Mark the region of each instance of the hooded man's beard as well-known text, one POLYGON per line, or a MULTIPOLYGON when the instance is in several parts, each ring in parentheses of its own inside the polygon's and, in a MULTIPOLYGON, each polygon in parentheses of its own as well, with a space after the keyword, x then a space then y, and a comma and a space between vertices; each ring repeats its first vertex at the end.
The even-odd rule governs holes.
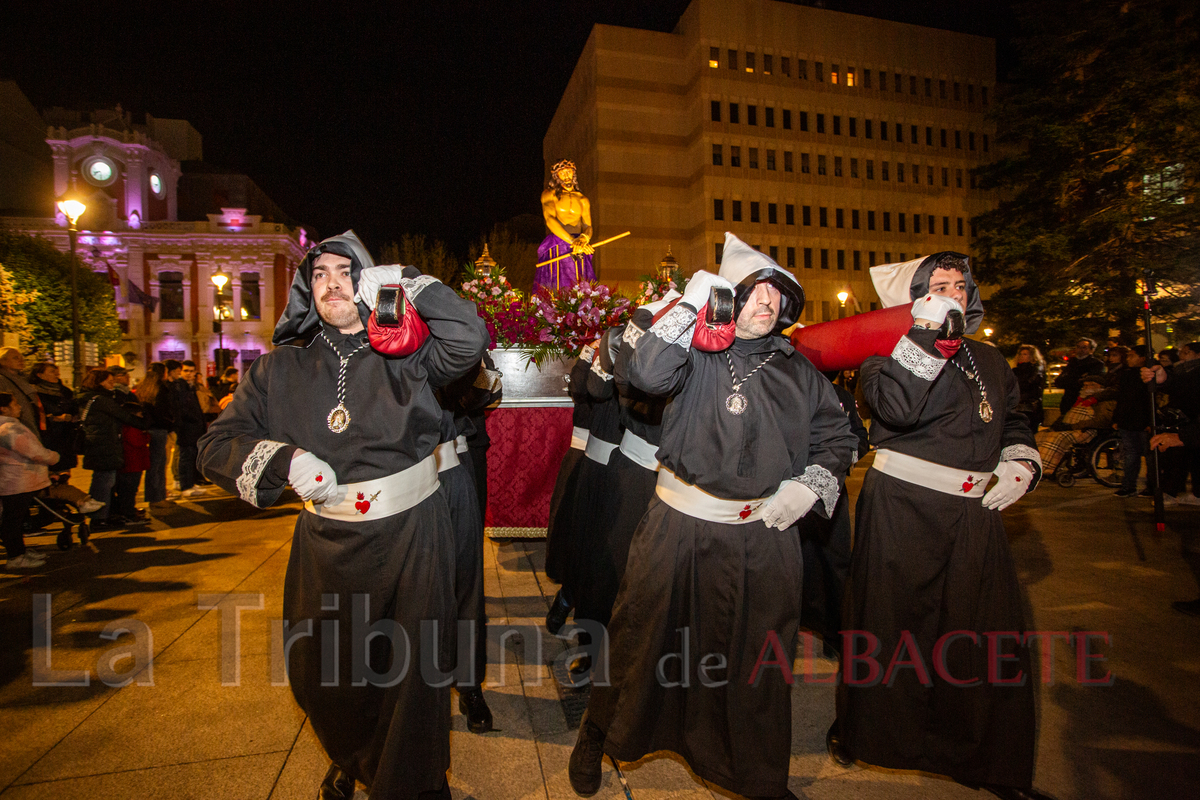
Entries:
POLYGON ((328 292, 323 296, 315 301, 318 314, 323 321, 339 330, 352 327, 360 321, 357 305, 343 295, 328 292), (343 304, 331 305, 327 304, 327 300, 335 296, 344 300, 343 304))

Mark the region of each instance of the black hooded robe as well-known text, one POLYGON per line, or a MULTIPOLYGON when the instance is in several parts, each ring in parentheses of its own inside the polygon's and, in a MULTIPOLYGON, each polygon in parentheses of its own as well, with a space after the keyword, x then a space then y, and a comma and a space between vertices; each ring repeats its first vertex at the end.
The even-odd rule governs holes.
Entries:
MULTIPOLYGON (((556 583, 565 584, 565 577, 569 572, 575 541, 573 518, 575 503, 578 492, 578 477, 583 461, 586 457, 583 449, 572 446, 562 458, 549 506, 545 566, 546 575, 556 583)), ((569 374, 568 392, 574 403, 572 418, 572 427, 588 431, 592 422, 593 402, 587 391, 587 375, 590 368, 590 361, 580 357, 573 364, 569 374)))
MULTIPOLYGON (((449 682, 436 688, 423 676, 423 664, 449 673, 454 662, 454 538, 444 495, 436 491, 413 507, 383 519, 353 522, 325 518, 305 510, 298 517, 285 580, 283 618, 289 632, 312 630, 291 640, 288 664, 292 691, 332 761, 369 787, 373 800, 411 797, 443 787, 449 765, 449 682), (394 652, 385 637, 374 637, 367 654, 360 652, 368 627, 392 620, 400 626, 408 643, 408 669, 399 682, 374 679, 361 665, 365 660, 376 675, 386 673, 394 652), (438 638, 423 642, 422 620, 438 624, 438 638)), ((429 327, 430 337, 410 356, 391 359, 363 346, 347 362, 345 405, 352 416, 348 429, 334 434, 325 419, 337 402, 338 358, 367 343, 367 333, 342 334, 319 320, 311 296, 312 263, 322 251, 350 257, 356 286, 361 269, 373 265, 365 248, 352 232, 321 242, 298 267, 286 310, 276 327, 275 342, 282 345, 254 362, 228 406, 200 441, 200 467, 209 479, 260 508, 274 504, 287 482, 291 458, 298 447, 313 453, 333 467, 340 485, 378 479, 409 468, 429 457, 440 440, 441 410, 433 392, 479 363, 489 337, 473 306, 439 282, 406 267, 405 294, 429 327)))
MULTIPOLYGON (((759 521, 737 525, 710 522, 678 511, 654 496, 635 533, 609 629, 609 686, 595 685, 589 701, 588 720, 607 734, 603 750, 615 758, 630 761, 661 749, 681 754, 698 776, 745 796, 776 797, 786 792, 791 744, 790 684, 779 667, 756 665, 761 657, 774 658, 771 640, 777 641, 789 669, 798 626, 802 572, 800 542, 795 526, 779 531, 759 521), (690 656, 684 671, 679 656, 685 643, 690 656)), ((718 497, 733 499, 770 497, 785 479, 799 478, 819 496, 810 514, 829 515, 857 445, 830 383, 780 335, 735 341, 729 352, 740 375, 746 375, 770 353, 774 357, 741 387, 749 408, 739 417, 725 409, 733 387, 726 354, 688 349, 697 313, 681 302, 638 339, 628 366, 631 383, 653 396, 673 397, 664 415, 658 460, 681 479, 718 497)))

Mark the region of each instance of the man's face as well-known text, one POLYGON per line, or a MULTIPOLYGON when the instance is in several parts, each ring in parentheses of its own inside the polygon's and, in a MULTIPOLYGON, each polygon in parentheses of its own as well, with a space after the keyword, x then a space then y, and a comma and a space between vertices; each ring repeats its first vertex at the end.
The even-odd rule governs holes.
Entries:
POLYGON ((1110 365, 1116 365, 1122 362, 1122 355, 1120 351, 1113 349, 1106 352, 1106 362, 1110 365))
POLYGON ((576 175, 574 170, 569 168, 562 168, 556 174, 557 178, 564 188, 569 189, 575 188, 576 180, 576 175))
POLYGON ((362 326, 356 305, 353 300, 354 292, 351 270, 351 262, 349 258, 331 253, 322 253, 314 263, 312 278, 312 291, 318 313, 322 320, 343 332, 353 332, 349 329, 362 326))
POLYGON ((1078 358, 1085 358, 1091 355, 1094 349, 1091 343, 1088 340, 1084 339, 1077 342, 1075 346, 1074 355, 1078 358))
POLYGON ((1182 346, 1179 351, 1181 361, 1190 361, 1197 358, 1200 354, 1186 346, 1182 346))
POLYGON ((1139 368, 1145 364, 1146 360, 1142 355, 1133 350, 1129 350, 1125 356, 1125 362, 1128 367, 1139 368))
POLYGON ((756 284, 736 322, 736 337, 746 339, 757 339, 770 333, 774 328, 778 320, 781 303, 781 293, 773 284, 764 281, 756 284))
POLYGON ((177 380, 181 377, 182 373, 182 369, 175 369, 177 370, 172 370, 167 373, 167 379, 172 381, 177 380))
POLYGON ((967 305, 967 297, 965 277, 961 271, 938 268, 933 271, 930 279, 929 290, 931 294, 946 296, 958 302, 964 312, 967 305))
POLYGON ((19 419, 21 415, 21 406, 18 400, 14 397, 8 406, 0 407, 0 415, 8 416, 15 419, 19 419))
POLYGON ((184 365, 181 370, 180 377, 189 384, 192 383, 196 373, 196 367, 184 365))
POLYGON ((60 373, 59 368, 55 365, 49 365, 43 369, 42 373, 38 376, 41 380, 52 383, 57 383, 60 379, 60 373))
POLYGON ((118 384, 122 384, 126 386, 130 385, 130 379, 128 373, 123 374, 114 375, 114 382, 118 384))
POLYGON ((0 366, 18 372, 24 370, 25 366, 25 361, 23 356, 18 350, 12 349, 0 360, 0 366))

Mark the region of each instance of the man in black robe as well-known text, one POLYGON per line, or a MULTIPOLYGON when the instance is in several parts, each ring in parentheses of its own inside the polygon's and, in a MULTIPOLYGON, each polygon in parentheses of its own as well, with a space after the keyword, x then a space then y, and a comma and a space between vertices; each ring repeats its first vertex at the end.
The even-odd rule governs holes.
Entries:
POLYGON ((693 276, 681 301, 637 339, 629 365, 630 383, 650 395, 672 398, 663 418, 656 492, 635 534, 610 625, 609 685, 595 685, 568 772, 575 792, 588 797, 600 788, 602 753, 627 761, 664 748, 682 755, 698 776, 749 797, 786 797, 791 743, 790 665, 798 627, 802 568, 796 521, 808 512, 828 516, 834 507, 857 443, 829 382, 778 333, 796 320, 803 306, 803 291, 793 276, 728 233, 720 277, 701 271, 693 276), (692 346, 698 311, 706 306, 713 286, 735 289, 736 339, 724 350, 710 353, 692 346))
POLYGON ((439 486, 433 452, 439 442, 442 411, 433 392, 478 364, 489 337, 473 306, 435 279, 410 268, 375 267, 360 240, 349 231, 311 249, 298 268, 272 341, 279 347, 254 362, 229 405, 200 442, 200 467, 211 480, 259 508, 273 505, 289 482, 306 503, 296 525, 284 587, 283 616, 291 688, 333 763, 318 796, 330 800, 352 797, 356 779, 367 785, 374 800, 421 797, 449 798, 449 682, 439 677, 454 666, 454 543, 449 510, 439 486), (409 306, 405 324, 423 322, 427 336, 400 358, 375 352, 375 317, 369 317, 380 284, 400 284, 409 306))
POLYGON ((852 757, 883 767, 940 773, 1009 798, 1042 797, 1031 789, 1034 763, 1034 687, 1019 583, 999 512, 1037 484, 1042 465, 1028 424, 1016 410, 1020 391, 1006 360, 993 346, 962 338, 977 329, 984 312, 965 255, 941 252, 915 261, 873 268, 872 277, 885 307, 913 302, 914 325, 889 356, 868 357, 859 373, 859 385, 872 412, 871 443, 879 448, 858 500, 855 539, 844 620, 843 680, 839 688, 839 718, 829 736, 831 754, 843 765, 852 757), (879 660, 878 672, 862 657, 873 651, 879 660))

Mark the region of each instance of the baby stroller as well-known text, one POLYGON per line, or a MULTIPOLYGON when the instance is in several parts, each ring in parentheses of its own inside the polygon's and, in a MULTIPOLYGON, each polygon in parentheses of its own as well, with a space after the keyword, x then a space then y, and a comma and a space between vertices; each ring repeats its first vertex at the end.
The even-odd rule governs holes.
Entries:
POLYGON ((30 516, 25 525, 25 535, 38 535, 47 527, 60 522, 62 526, 57 535, 56 542, 58 549, 64 551, 69 550, 73 544, 73 532, 77 535, 81 546, 86 546, 90 537, 90 522, 86 515, 77 511, 66 501, 34 495, 30 516))
POLYGON ((1057 483, 1065 488, 1073 487, 1078 477, 1091 477, 1104 486, 1112 488, 1121 486, 1123 478, 1123 464, 1120 438, 1116 431, 1103 432, 1091 441, 1076 446, 1065 456, 1053 475, 1057 483))

